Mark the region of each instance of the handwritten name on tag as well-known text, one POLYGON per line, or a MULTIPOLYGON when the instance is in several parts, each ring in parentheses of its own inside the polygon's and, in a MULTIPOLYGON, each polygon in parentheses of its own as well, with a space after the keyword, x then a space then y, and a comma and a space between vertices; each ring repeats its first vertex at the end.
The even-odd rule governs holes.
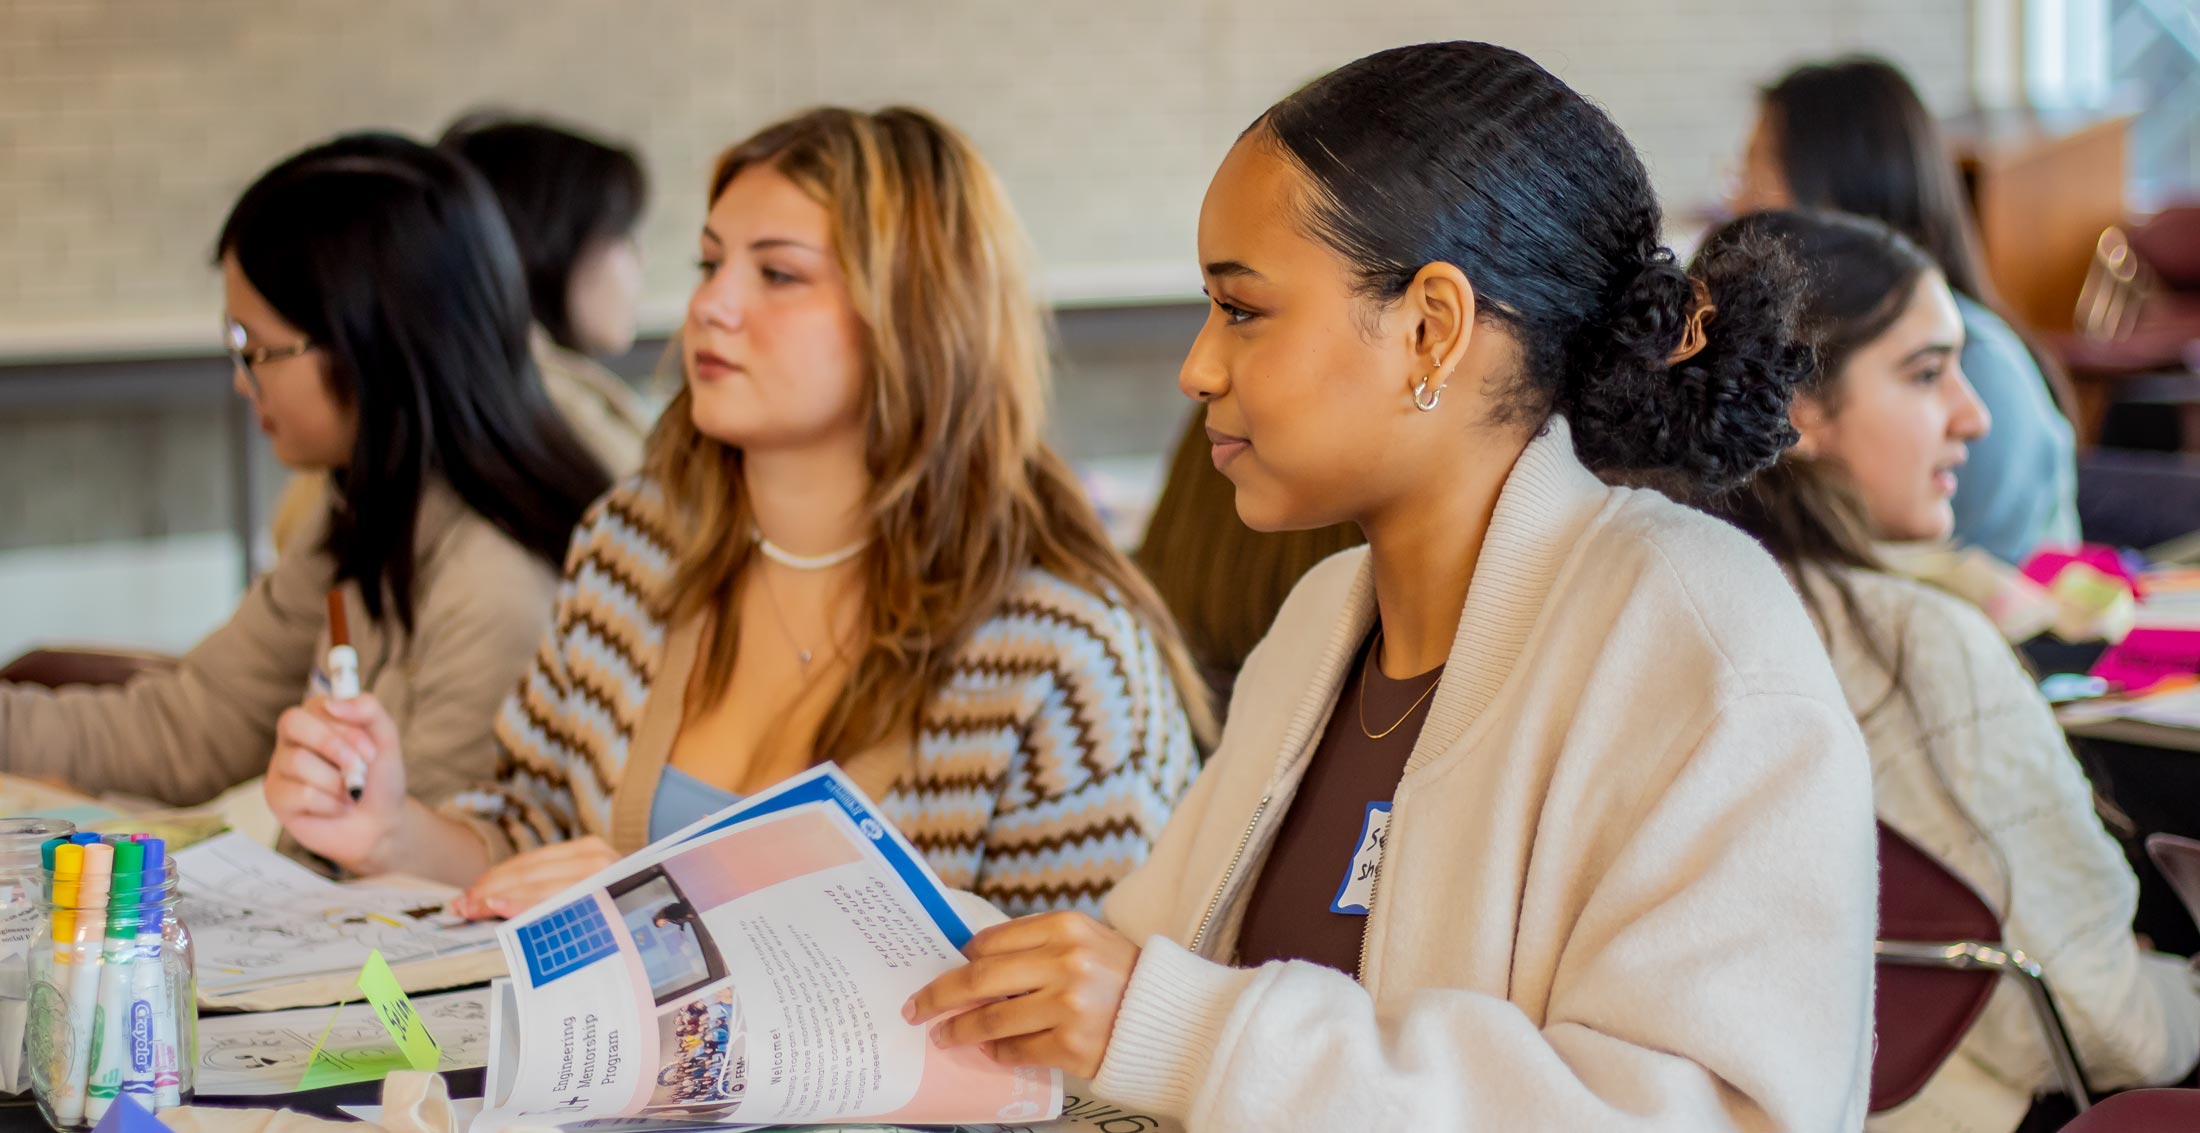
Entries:
POLYGON ((1369 802, 1356 848, 1345 876, 1330 906, 1330 912, 1351 915, 1368 916, 1384 846, 1384 836, 1391 812, 1391 801, 1369 802))

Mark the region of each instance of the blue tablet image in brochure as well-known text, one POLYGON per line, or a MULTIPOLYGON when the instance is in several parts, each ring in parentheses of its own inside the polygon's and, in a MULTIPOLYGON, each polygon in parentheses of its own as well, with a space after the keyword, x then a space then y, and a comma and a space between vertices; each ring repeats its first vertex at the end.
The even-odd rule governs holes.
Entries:
POLYGON ((540 920, 520 925, 516 931, 526 959, 532 986, 540 987, 618 952, 618 941, 595 899, 591 894, 554 911, 540 920))

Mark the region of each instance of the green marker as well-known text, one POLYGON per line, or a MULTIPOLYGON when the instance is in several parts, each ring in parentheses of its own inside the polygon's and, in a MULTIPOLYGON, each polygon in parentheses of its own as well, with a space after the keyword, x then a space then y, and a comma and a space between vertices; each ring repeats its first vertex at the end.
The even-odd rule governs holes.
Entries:
POLYGON ((136 954, 144 853, 143 844, 125 839, 114 843, 113 869, 104 946, 93 1025, 86 1082, 85 1119, 97 1125, 120 1092, 130 1031, 124 1020, 132 989, 131 964, 136 954))

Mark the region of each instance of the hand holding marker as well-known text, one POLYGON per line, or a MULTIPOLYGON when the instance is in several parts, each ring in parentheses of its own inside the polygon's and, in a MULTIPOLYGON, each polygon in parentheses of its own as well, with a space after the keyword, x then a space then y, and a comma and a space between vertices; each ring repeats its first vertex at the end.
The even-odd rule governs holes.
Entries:
MULTIPOLYGON (((348 642, 348 630, 341 588, 330 590, 327 597, 329 624, 332 645, 327 656, 331 699, 347 701, 361 695, 357 653, 348 642)), ((354 803, 362 799, 367 771, 365 762, 354 762, 345 772, 345 785, 350 798, 354 803)))

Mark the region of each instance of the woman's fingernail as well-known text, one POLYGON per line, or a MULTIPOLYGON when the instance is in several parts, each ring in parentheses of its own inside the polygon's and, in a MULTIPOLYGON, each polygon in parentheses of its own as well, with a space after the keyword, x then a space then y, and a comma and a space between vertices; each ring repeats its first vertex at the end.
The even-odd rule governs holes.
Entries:
POLYGON ((930 1029, 929 1035, 933 1045, 941 1049, 949 1049, 944 1033, 945 1023, 930 1029))
POLYGON ((906 1021, 913 1023, 916 1021, 916 1001, 914 995, 903 1004, 902 1013, 906 1021))

